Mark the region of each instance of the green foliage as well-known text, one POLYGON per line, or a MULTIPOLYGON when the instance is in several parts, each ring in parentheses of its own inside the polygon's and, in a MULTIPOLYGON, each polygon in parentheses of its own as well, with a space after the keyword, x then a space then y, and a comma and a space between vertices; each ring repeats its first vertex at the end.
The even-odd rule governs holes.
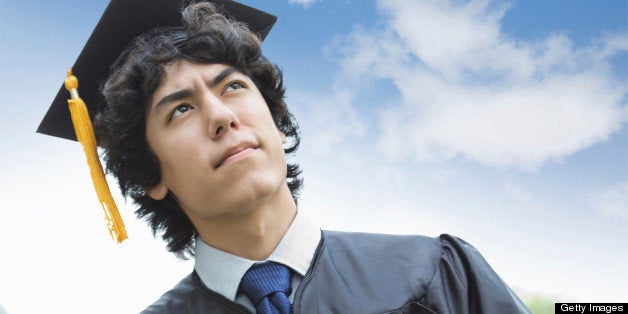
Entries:
POLYGON ((524 302, 528 307, 532 313, 537 314, 554 314, 554 303, 557 301, 545 296, 539 295, 533 295, 525 298, 524 302))

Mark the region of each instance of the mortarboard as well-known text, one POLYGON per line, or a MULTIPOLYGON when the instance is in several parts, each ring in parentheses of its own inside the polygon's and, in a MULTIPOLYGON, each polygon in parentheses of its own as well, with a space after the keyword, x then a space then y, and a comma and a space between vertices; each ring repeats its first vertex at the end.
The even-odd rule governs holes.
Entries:
MULTIPOLYGON (((96 114, 103 99, 99 89, 109 74, 110 67, 134 38, 156 27, 181 26, 181 11, 185 0, 111 0, 68 75, 64 86, 62 85, 36 132, 77 141, 77 135, 81 132, 75 124, 77 107, 73 106, 72 116, 69 108, 79 101, 83 107, 85 104, 92 119, 96 114), (80 78, 80 99, 76 88, 76 77, 80 78), (68 100, 71 91, 73 100, 68 100), (71 78, 72 73, 76 76, 71 78)), ((111 235, 120 242, 126 238, 126 233, 106 183, 97 155, 91 122, 86 118, 88 114, 84 113, 83 124, 89 125, 88 137, 92 147, 88 148, 83 140, 84 136, 79 136, 86 152, 95 187, 106 214, 111 235), (118 220, 122 231, 114 230, 112 221, 118 220), (105 188, 109 202, 104 201, 101 194, 105 188), (112 219, 110 211, 118 217, 112 219)), ((271 29, 277 18, 267 13, 231 0, 210 0, 236 20, 244 23, 263 40, 271 29)))
MULTIPOLYGON (((134 38, 155 27, 181 26, 181 18, 182 0, 112 0, 109 4, 73 66, 72 71, 80 80, 80 91, 81 97, 88 106, 90 117, 94 117, 102 100, 99 90, 99 86, 108 76, 111 65, 134 38)), ((73 129, 67 102, 68 92, 62 85, 53 102, 38 128, 36 132, 68 139, 77 140, 73 129)), ((248 25, 250 29, 264 39, 271 29, 277 18, 272 15, 248 6, 229 0, 212 0, 211 2, 223 7, 235 19, 248 25)))

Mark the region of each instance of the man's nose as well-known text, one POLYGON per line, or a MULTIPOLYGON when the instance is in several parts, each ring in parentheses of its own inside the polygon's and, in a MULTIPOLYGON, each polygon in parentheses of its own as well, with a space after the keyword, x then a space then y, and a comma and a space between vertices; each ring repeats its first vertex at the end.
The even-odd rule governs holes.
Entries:
POLYGON ((231 108, 217 97, 210 93, 207 94, 211 94, 204 97, 207 119, 208 119, 208 131, 210 138, 216 140, 220 138, 230 130, 234 130, 239 128, 239 122, 236 115, 231 108))

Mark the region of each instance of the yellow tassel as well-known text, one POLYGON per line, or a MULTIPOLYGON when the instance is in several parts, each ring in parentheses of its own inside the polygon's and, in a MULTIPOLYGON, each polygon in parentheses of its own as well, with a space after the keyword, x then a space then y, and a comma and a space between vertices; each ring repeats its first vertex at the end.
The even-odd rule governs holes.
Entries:
POLYGON ((127 238, 125 227, 117 207, 109 189, 98 155, 96 141, 92 125, 87 108, 85 104, 78 94, 78 79, 72 75, 72 71, 70 68, 64 83, 66 89, 70 92, 71 98, 68 100, 69 108, 77 139, 82 144, 90 170, 91 177, 97 194, 104 211, 110 235, 120 243, 127 238))

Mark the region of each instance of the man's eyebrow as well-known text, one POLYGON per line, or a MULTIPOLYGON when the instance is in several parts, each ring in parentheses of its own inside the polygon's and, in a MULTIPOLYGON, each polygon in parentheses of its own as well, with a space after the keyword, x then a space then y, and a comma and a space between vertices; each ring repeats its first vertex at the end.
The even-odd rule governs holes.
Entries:
POLYGON ((214 78, 209 85, 209 87, 213 87, 219 84, 226 78, 233 73, 236 72, 236 69, 230 66, 228 67, 222 71, 215 77, 214 78))
POLYGON ((194 91, 190 89, 183 89, 170 94, 165 96, 154 106, 153 111, 159 111, 167 104, 188 97, 193 94, 194 91))
MULTIPOLYGON (((162 107, 168 103, 172 102, 188 97, 192 95, 194 91, 190 89, 183 89, 170 94, 163 97, 154 107, 153 111, 159 111, 162 107)), ((215 86, 221 83, 225 79, 233 73, 237 71, 234 67, 228 67, 222 71, 216 76, 212 79, 209 85, 210 88, 215 86)))

